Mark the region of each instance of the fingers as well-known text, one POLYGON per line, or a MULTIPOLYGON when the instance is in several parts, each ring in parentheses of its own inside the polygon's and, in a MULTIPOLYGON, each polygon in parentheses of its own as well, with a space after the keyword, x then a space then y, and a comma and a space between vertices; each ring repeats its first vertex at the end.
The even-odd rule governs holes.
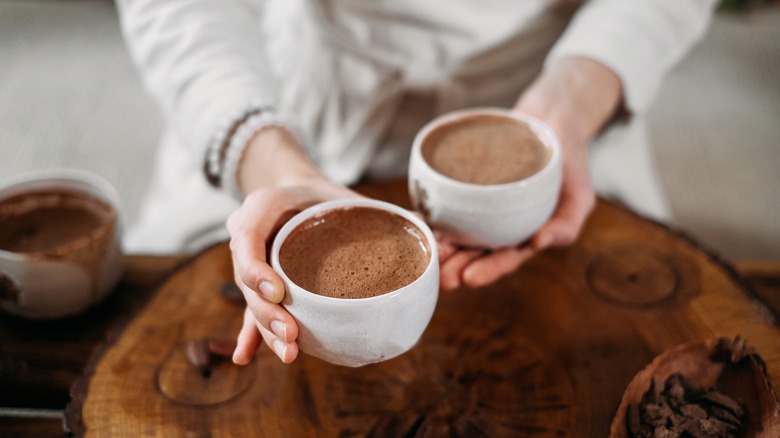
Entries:
POLYGON ((463 271, 462 278, 464 283, 469 287, 475 288, 484 286, 494 282, 501 277, 514 271, 535 254, 534 249, 527 247, 520 248, 507 248, 478 258, 471 262, 463 271))
POLYGON ((297 338, 297 326, 291 327, 293 334, 290 329, 286 330, 280 326, 278 320, 270 322, 271 330, 264 327, 255 317, 252 311, 248 307, 244 313, 243 324, 238 336, 236 348, 233 354, 233 362, 239 365, 245 365, 250 363, 260 345, 262 339, 280 359, 285 363, 291 363, 297 356, 298 352, 298 348, 297 344, 294 340, 293 333, 297 338))
POLYGON ((284 340, 278 337, 272 332, 269 331, 263 327, 258 325, 257 328, 260 332, 265 342, 278 357, 285 363, 290 363, 296 359, 298 354, 298 347, 296 342, 284 342, 284 340))
POLYGON ((435 239, 437 240, 438 256, 440 264, 442 264, 452 256, 457 250, 457 246, 446 238, 443 233, 438 230, 434 229, 433 232, 435 239))
POLYGON ((281 225, 295 212, 324 199, 359 196, 354 192, 326 181, 322 184, 278 189, 257 190, 247 197, 241 207, 228 218, 227 227, 231 237, 230 246, 236 283, 246 299, 247 307, 233 356, 234 363, 245 364, 250 362, 260 344, 261 337, 286 364, 297 358, 298 347, 295 341, 298 335, 298 326, 290 314, 279 303, 284 299, 285 289, 282 279, 267 263, 266 250, 270 241, 281 225))
POLYGON ((260 345, 261 335, 256 327, 254 317, 247 309, 244 314, 242 327, 238 335, 236 348, 233 354, 233 363, 240 365, 246 365, 250 363, 260 345))
POLYGON ((281 278, 265 261, 265 245, 261 243, 252 245, 243 238, 232 239, 230 244, 233 262, 233 266, 236 277, 236 284, 240 287, 242 286, 258 293, 270 302, 277 303, 281 302, 284 297, 284 284, 281 278))
POLYGON ((577 189, 568 193, 562 193, 559 205, 553 216, 536 234, 532 240, 532 247, 538 251, 551 246, 565 246, 573 244, 577 239, 586 219, 595 204, 595 196, 591 189, 577 189))
POLYGON ((297 345, 295 341, 298 335, 298 326, 294 319, 280 304, 273 303, 261 297, 253 290, 242 284, 237 284, 244 294, 247 304, 243 325, 237 340, 237 346, 233 356, 234 363, 243 365, 249 363, 259 346, 261 336, 283 362, 288 363, 294 360, 297 355, 297 345))
POLYGON ((281 302, 284 296, 284 286, 282 280, 267 263, 266 256, 266 249, 272 234, 280 219, 286 216, 297 201, 294 195, 286 192, 269 190, 255 192, 248 197, 240 209, 235 212, 228 218, 227 227, 231 237, 230 245, 233 261, 234 270, 237 276, 237 284, 242 284, 249 288, 258 292, 268 300, 274 303, 281 302))
POLYGON ((461 284, 462 273, 468 264, 482 253, 481 251, 471 250, 461 250, 454 253, 445 261, 441 263, 440 270, 440 288, 445 291, 450 291, 458 288, 461 284))
POLYGON ((228 219, 227 225, 231 236, 230 246, 233 260, 233 265, 237 278, 237 284, 245 286, 260 293, 269 301, 277 303, 283 299, 284 289, 282 280, 266 262, 266 246, 270 237, 270 233, 282 212, 276 211, 270 215, 267 210, 261 213, 253 213, 257 208, 272 207, 273 201, 260 199, 254 202, 264 202, 260 205, 254 205, 252 201, 248 201, 228 219), (246 218, 252 216, 251 220, 246 218))
POLYGON ((266 249, 274 234, 289 217, 295 212, 326 198, 345 197, 354 192, 335 186, 319 189, 324 192, 320 194, 315 186, 309 190, 297 189, 257 190, 248 196, 241 207, 228 218, 227 227, 231 237, 230 246, 233 257, 234 269, 242 283, 249 288, 261 293, 267 300, 276 303, 281 302, 284 296, 284 288, 282 280, 266 262, 266 249))
POLYGON ((492 283, 501 277, 514 271, 536 253, 530 246, 520 248, 510 248, 486 254, 480 251, 472 250, 461 250, 456 252, 440 266, 440 281, 441 289, 445 291, 451 291, 464 284, 471 288, 481 287, 492 283))
POLYGON ((248 310, 253 316, 258 325, 282 339, 286 342, 292 342, 297 338, 298 332, 297 324, 293 317, 279 304, 273 303, 260 297, 253 291, 243 286, 239 286, 242 290, 246 299, 248 310))

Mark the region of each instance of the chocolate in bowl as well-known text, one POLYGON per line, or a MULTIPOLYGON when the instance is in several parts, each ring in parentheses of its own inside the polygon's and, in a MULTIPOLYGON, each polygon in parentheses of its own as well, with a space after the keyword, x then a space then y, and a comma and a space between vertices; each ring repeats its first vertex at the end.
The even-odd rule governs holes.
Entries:
MULTIPOLYGON (((686 417, 686 412, 674 406, 676 421, 667 421, 669 436, 676 436, 672 422, 693 420, 689 424, 696 427, 699 423, 706 428, 722 421, 722 417, 739 410, 732 402, 737 402, 744 412, 738 423, 737 433, 714 436, 736 436, 776 438, 780 436, 780 406, 772 390, 763 359, 738 336, 733 340, 721 338, 690 342, 675 347, 659 355, 629 383, 611 426, 610 436, 614 438, 626 438, 645 435, 647 424, 641 421, 646 418, 647 402, 653 403, 653 409, 661 405, 657 396, 665 397, 675 391, 693 391, 697 393, 694 398, 704 397, 715 401, 703 401, 695 409, 703 408, 706 412, 699 418, 686 417), (729 413, 723 414, 723 405, 729 406, 729 413)), ((702 435, 693 434, 684 436, 713 436, 697 429, 702 435)))

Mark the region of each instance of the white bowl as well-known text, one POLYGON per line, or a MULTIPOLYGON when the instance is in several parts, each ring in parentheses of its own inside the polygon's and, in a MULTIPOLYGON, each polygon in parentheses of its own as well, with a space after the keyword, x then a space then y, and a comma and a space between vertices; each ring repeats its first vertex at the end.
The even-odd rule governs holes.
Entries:
POLYGON ((335 364, 355 367, 390 359, 407 351, 415 345, 430 321, 437 301, 439 288, 439 268, 436 241, 430 229, 419 217, 409 211, 392 204, 376 200, 356 198, 330 201, 313 206, 296 215, 282 227, 273 243, 271 253, 271 265, 282 278, 287 290, 282 304, 298 323, 299 332, 297 340, 300 349, 306 353, 335 364), (370 207, 396 214, 411 222, 421 230, 431 251, 429 263, 422 275, 413 282, 395 291, 369 298, 347 299, 327 297, 310 292, 292 282, 281 267, 279 260, 279 251, 287 236, 299 225, 311 217, 324 212, 345 207, 370 207))
POLYGON ((497 108, 477 108, 449 113, 431 121, 417 134, 412 147, 409 169, 409 186, 410 196, 416 209, 424 214, 428 223, 433 227, 442 230, 455 242, 467 247, 494 248, 516 245, 531 237, 551 216, 557 204, 561 182, 561 145, 554 132, 542 122, 530 116, 497 108), (518 181, 503 184, 483 185, 467 183, 453 179, 434 170, 423 157, 422 146, 428 135, 439 127, 464 119, 482 115, 497 116, 525 122, 550 152, 550 158, 542 170, 527 178, 518 181))
POLYGON ((81 248, 52 257, 40 257, 33 254, 18 253, 0 250, 0 307, 9 312, 30 318, 55 318, 73 315, 81 312, 100 300, 117 284, 123 272, 123 260, 120 244, 121 225, 119 218, 119 198, 114 188, 106 180, 87 172, 68 169, 52 169, 28 173, 8 179, 0 183, 0 201, 22 193, 49 192, 69 192, 83 195, 105 202, 117 212, 117 219, 105 243, 88 249, 81 248), (102 251, 89 256, 98 261, 89 267, 83 264, 84 252, 102 251))

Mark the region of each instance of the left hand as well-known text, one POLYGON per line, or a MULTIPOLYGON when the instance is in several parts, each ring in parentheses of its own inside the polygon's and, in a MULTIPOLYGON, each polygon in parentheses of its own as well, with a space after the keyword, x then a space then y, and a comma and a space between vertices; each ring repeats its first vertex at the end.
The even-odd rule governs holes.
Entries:
POLYGON ((557 206, 551 218, 536 233, 530 240, 516 247, 511 247, 492 252, 462 249, 444 239, 439 239, 440 275, 441 288, 446 291, 452 290, 464 284, 470 287, 484 286, 515 270, 537 253, 549 247, 570 245, 576 241, 584 223, 595 204, 595 197, 589 174, 588 145, 614 114, 621 100, 622 88, 619 78, 610 69, 595 61, 586 58, 573 57, 562 59, 549 69, 542 73, 520 98, 513 110, 535 117, 546 123, 558 135, 562 148, 562 184, 557 206))

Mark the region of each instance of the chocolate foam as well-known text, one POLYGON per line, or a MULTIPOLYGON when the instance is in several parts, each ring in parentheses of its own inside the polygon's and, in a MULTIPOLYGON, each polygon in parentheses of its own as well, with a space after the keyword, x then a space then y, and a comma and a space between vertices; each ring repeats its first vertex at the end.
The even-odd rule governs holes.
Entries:
POLYGON ((0 201, 0 249, 11 252, 42 256, 55 256, 72 250, 76 247, 86 245, 91 241, 96 239, 98 234, 105 234, 105 230, 113 225, 116 220, 116 212, 107 204, 92 198, 68 192, 30 192, 17 195, 0 201))
POLYGON ((463 182, 482 185, 502 184, 523 180, 541 171, 551 159, 551 152, 539 139, 526 123, 521 121, 493 115, 474 115, 439 126, 429 133, 422 145, 422 154, 427 163, 438 172, 450 178, 463 182))
POLYGON ((281 268, 293 282, 308 291, 321 295, 338 298, 368 298, 397 290, 413 282, 422 275, 430 262, 430 249, 424 238, 422 231, 403 217, 386 211, 368 207, 348 207, 325 212, 308 219, 293 230, 281 246, 279 257, 281 268))

